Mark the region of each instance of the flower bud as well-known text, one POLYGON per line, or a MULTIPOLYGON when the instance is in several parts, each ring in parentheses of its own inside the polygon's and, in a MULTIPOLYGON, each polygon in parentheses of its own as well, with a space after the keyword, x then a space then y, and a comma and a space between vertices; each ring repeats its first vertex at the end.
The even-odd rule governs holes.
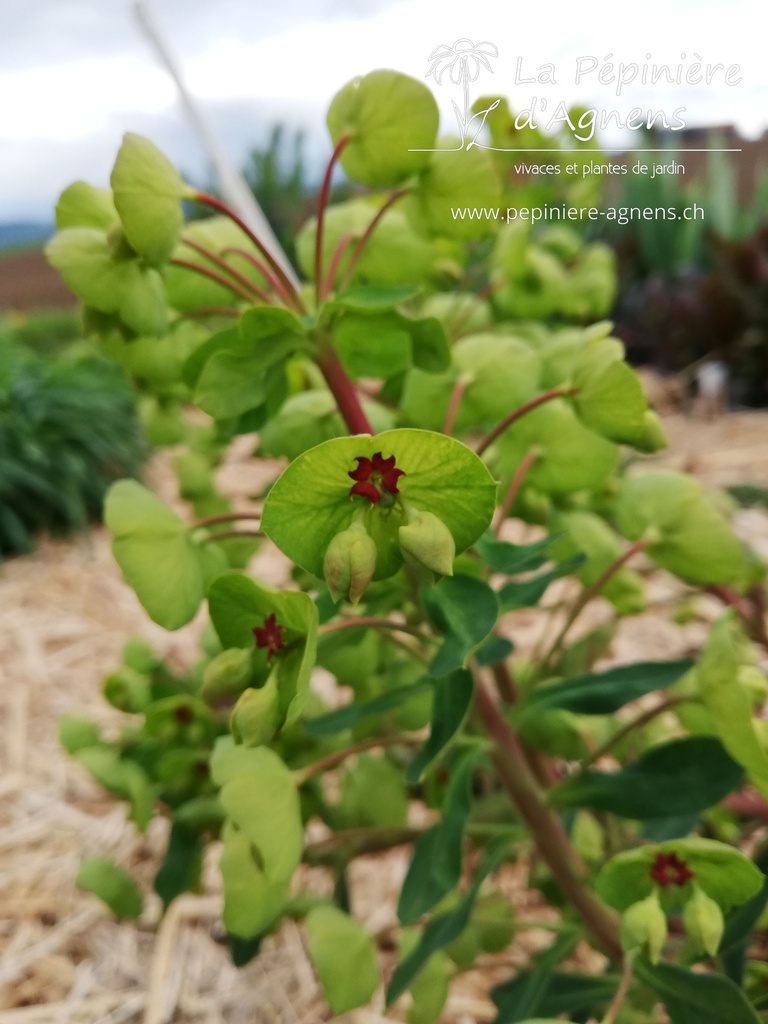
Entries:
POLYGON ((249 651, 241 648, 225 649, 211 660, 204 670, 201 696, 206 703, 212 704, 223 698, 238 696, 251 681, 252 671, 251 655, 249 651))
POLYGON ((334 537, 326 550, 323 567, 325 580, 334 602, 346 596, 354 605, 359 601, 375 573, 377 553, 376 545, 361 523, 354 522, 348 529, 341 532, 334 537))
POLYGON ((249 747, 259 746, 268 742, 274 737, 282 723, 282 719, 275 676, 273 674, 260 689, 249 688, 244 691, 236 703, 230 718, 230 728, 236 743, 249 747))
POLYGON ((398 533, 401 552, 406 563, 424 568, 437 575, 453 575, 453 563, 455 555, 455 543, 452 535, 447 527, 434 513, 412 509, 406 511, 405 522, 399 529, 398 533))
POLYGON ((705 952, 712 956, 716 954, 721 940, 724 928, 724 921, 722 912, 718 904, 703 892, 699 887, 695 887, 692 895, 684 904, 682 916, 685 930, 689 938, 698 951, 705 952))
POLYGON ((666 918, 656 895, 652 894, 646 898, 633 904, 622 914, 620 931, 622 948, 628 953, 638 949, 645 949, 652 963, 656 963, 659 959, 667 934, 666 918))

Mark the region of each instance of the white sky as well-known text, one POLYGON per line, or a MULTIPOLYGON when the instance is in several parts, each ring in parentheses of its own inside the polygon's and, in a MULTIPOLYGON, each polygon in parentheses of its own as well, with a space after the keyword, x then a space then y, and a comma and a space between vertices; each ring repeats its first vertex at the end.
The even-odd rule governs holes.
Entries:
MULTIPOLYGON (((765 68, 764 0, 644 0, 643 4, 605 0, 546 0, 517 5, 505 0, 157 0, 148 0, 150 11, 231 156, 239 162, 249 147, 263 142, 272 124, 280 120, 308 130, 309 154, 319 157, 330 151, 323 116, 333 93, 353 76, 381 67, 395 68, 423 80, 433 48, 462 38, 495 43, 499 55, 471 87, 470 99, 495 91, 509 97, 513 108, 527 107, 533 95, 628 113, 633 106, 669 112, 684 105, 687 125, 735 123, 752 138, 768 126, 768 73, 765 68), (741 84, 725 86, 720 74, 715 85, 657 87, 630 84, 618 99, 610 85, 574 84, 575 58, 590 54, 601 61, 650 63, 691 64, 695 52, 705 63, 740 64, 741 84), (527 78, 545 61, 556 65, 557 86, 515 85, 518 58, 527 78)), ((204 183, 206 175, 201 148, 180 107, 174 87, 149 48, 132 14, 132 0, 0 0, 0 219, 48 218, 60 190, 77 177, 105 185, 123 131, 135 130, 151 137, 182 169, 204 183)), ((462 95, 445 77, 441 87, 428 80, 443 110, 445 131, 455 130, 449 103, 462 95)))

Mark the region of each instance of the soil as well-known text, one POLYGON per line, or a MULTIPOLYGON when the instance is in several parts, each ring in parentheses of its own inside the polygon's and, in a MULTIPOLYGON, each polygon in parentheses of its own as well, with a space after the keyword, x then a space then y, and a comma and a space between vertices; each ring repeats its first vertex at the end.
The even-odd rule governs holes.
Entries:
POLYGON ((64 284, 58 272, 50 266, 41 250, 31 249, 10 253, 0 253, 0 311, 30 311, 46 308, 76 308, 78 301, 73 294, 64 284))
MULTIPOLYGON (((168 826, 159 818, 142 837, 126 819, 124 807, 106 796, 58 747, 57 722, 63 713, 95 718, 108 734, 119 730, 123 718, 101 698, 101 681, 117 664, 127 635, 142 635, 180 668, 194 663, 200 619, 171 635, 150 623, 113 564, 105 531, 99 528, 65 543, 42 539, 34 555, 7 561, 0 574, 0 1024, 269 1024, 315 1024, 333 1019, 319 993, 297 925, 289 922, 265 942, 259 956, 240 972, 231 966, 218 920, 222 903, 214 850, 206 866, 204 892, 180 898, 163 920, 151 887, 168 826), (146 894, 145 912, 137 923, 118 924, 98 900, 78 890, 73 881, 82 857, 109 855, 138 878, 146 894)), ((646 462, 647 468, 669 466, 689 468, 708 486, 749 482, 768 487, 768 413, 730 415, 708 424, 673 415, 664 421, 672 443, 669 451, 646 462)), ((452 1024, 490 1021, 495 1013, 487 995, 489 985, 506 978, 551 941, 551 933, 539 924, 556 921, 558 915, 525 888, 530 865, 523 862, 507 867, 498 879, 521 919, 535 919, 503 954, 486 958, 457 981, 442 1021, 452 1024)), ((677 626, 669 614, 686 590, 660 574, 649 573, 649 613, 622 622, 608 657, 614 662, 671 657, 699 648, 720 607, 714 598, 696 597, 692 621, 677 626)), ((395 899, 408 862, 405 849, 357 860, 350 874, 353 907, 367 929, 379 933, 395 925, 395 899)), ((556 625, 561 590, 547 593, 551 616, 522 611, 504 621, 522 656, 542 640, 542 622, 556 625)), ((246 438, 220 472, 220 485, 243 501, 257 486, 253 473, 275 472, 278 466, 253 467, 246 438)), ((735 527, 768 560, 768 515, 764 509, 744 509, 735 514, 735 527)), ((403 1021, 407 999, 385 1014, 380 990, 372 1007, 337 1018, 352 1024, 403 1021)), ((285 570, 279 556, 265 545, 256 557, 259 574, 278 582, 285 570)), ((167 460, 157 460, 151 480, 165 498, 174 496, 167 460)), ((326 892, 332 882, 320 868, 301 879, 309 887, 326 892)), ((607 610, 595 601, 579 627, 584 630, 604 619, 607 610)), ((583 969, 598 969, 601 958, 582 948, 576 958, 583 969)), ((384 953, 381 967, 388 974, 395 954, 384 953)))

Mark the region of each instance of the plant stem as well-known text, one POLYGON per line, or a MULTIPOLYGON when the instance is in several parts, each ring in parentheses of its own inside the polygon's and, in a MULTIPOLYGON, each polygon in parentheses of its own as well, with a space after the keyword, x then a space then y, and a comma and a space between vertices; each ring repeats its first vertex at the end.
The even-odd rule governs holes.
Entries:
POLYGON ((572 607, 561 630, 542 661, 542 668, 547 668, 555 656, 560 650, 567 634, 571 627, 582 611, 591 600, 598 595, 605 585, 618 570, 636 554, 643 550, 647 545, 648 541, 641 537, 636 541, 621 555, 614 560, 593 583, 584 589, 572 607))
POLYGON ((264 536, 263 532, 259 531, 241 531, 233 529, 214 534, 211 534, 201 539, 200 543, 204 543, 215 542, 228 539, 237 538, 260 538, 264 536))
POLYGON ((320 629, 320 633, 327 633, 342 629, 360 627, 367 627, 399 631, 409 634, 422 640, 435 639, 423 633, 415 627, 402 623, 396 622, 386 618, 368 617, 363 616, 345 618, 324 624, 320 629))
POLYGON ((468 378, 459 377, 455 384, 451 393, 441 433, 448 435, 452 434, 453 429, 460 404, 469 382, 468 378))
POLYGON ((623 966, 620 981, 616 992, 607 1011, 600 1024, 615 1024, 619 1014, 630 988, 633 978, 633 961, 630 955, 625 954, 623 961, 623 966))
MULTIPOLYGON (((250 253, 238 247, 229 247, 222 251, 226 254, 236 255, 250 263, 264 278, 287 307, 300 312, 303 308, 300 299, 295 291, 289 292, 281 281, 269 268, 250 253)), ((273 298, 269 295, 267 301, 273 302, 273 298)))
POLYGON ((354 238, 353 232, 347 232, 340 239, 332 255, 321 291, 322 300, 325 301, 331 293, 340 262, 344 254, 354 238))
POLYGON ((533 447, 522 458, 514 474, 498 512, 498 517, 494 533, 498 537, 513 505, 524 480, 531 466, 539 456, 539 452, 533 447))
POLYGON ((258 298, 269 304, 273 303, 273 298, 260 288, 246 276, 232 267, 221 257, 204 246, 199 244, 188 238, 181 238, 184 244, 212 262, 235 280, 246 289, 252 292, 254 298, 258 298))
POLYGON ((327 838, 308 845, 304 848, 303 859, 308 864, 334 864, 340 859, 347 860, 355 856, 377 852, 412 842, 423 834, 423 829, 408 827, 368 827, 336 832, 327 838))
POLYGON ((660 715, 682 703, 691 702, 697 702, 697 698, 691 697, 680 696, 671 697, 648 709, 626 723, 600 746, 591 753, 581 762, 579 767, 580 771, 584 771, 608 753, 614 746, 620 742, 631 732, 642 727, 660 715))
POLYGON ((197 191, 194 198, 199 202, 223 214, 233 221, 245 234, 256 247, 268 263, 284 286, 288 294, 298 300, 298 295, 292 283, 285 272, 259 238, 237 214, 223 202, 205 192, 197 191))
POLYGON ((586 927, 607 955, 618 960, 621 956, 618 916, 601 902, 584 884, 586 869, 573 848, 559 820, 545 805, 518 738, 504 719, 484 683, 479 669, 475 669, 475 706, 487 734, 497 745, 492 759, 501 780, 520 816, 530 831, 536 846, 566 898, 580 915, 586 927))
POLYGON ((343 763, 349 757, 371 750, 396 745, 421 745, 423 741, 423 736, 407 735, 394 735, 381 737, 372 737, 338 751, 333 752, 302 768, 298 769, 294 772, 297 787, 301 786, 310 778, 316 775, 332 769, 343 763))
POLYGON ((577 388, 557 387, 546 391, 514 410, 495 426, 486 437, 482 439, 476 451, 480 456, 509 426, 528 412, 545 403, 556 398, 572 396, 577 393, 577 388))
POLYGON ((391 193, 379 209, 358 241, 345 272, 341 285, 342 288, 347 287, 351 280, 352 274, 371 236, 385 214, 394 204, 398 200, 410 190, 410 188, 401 188, 391 193))
POLYGON ((253 303, 254 296, 250 289, 246 290, 233 281, 228 279, 224 276, 208 268, 190 261, 177 258, 172 258, 169 262, 173 265, 187 269, 207 277, 244 299, 249 303, 253 303))
POLYGON ((242 512, 231 512, 219 514, 201 519, 194 524, 195 528, 213 526, 222 523, 232 522, 242 520, 260 520, 261 514, 254 511, 244 511, 242 512))
POLYGON ((337 142, 327 166, 318 197, 317 221, 316 228, 314 262, 315 290, 317 305, 319 306, 323 300, 322 249, 324 222, 324 216, 329 196, 333 169, 339 157, 351 139, 351 135, 343 134, 337 142))
POLYGON ((373 434, 375 433, 363 410, 356 392, 335 350, 327 344, 318 348, 316 360, 333 395, 350 434, 373 434))

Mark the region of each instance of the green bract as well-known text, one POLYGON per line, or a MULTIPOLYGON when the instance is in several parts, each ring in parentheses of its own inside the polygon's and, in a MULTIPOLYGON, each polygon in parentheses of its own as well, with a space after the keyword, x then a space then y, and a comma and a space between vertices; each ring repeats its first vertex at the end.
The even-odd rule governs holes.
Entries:
POLYGON ((110 179, 114 196, 114 201, 126 235, 132 247, 152 265, 159 266, 167 262, 176 245, 183 224, 182 199, 188 197, 189 190, 178 173, 166 158, 149 140, 132 133, 126 133, 117 156, 110 179))
POLYGON ((371 186, 394 186, 423 167, 429 158, 427 150, 434 147, 438 123, 438 110, 434 99, 425 85, 396 71, 377 70, 361 78, 355 78, 336 94, 328 110, 327 123, 334 145, 345 135, 350 136, 350 141, 343 150, 340 161, 346 173, 355 181, 371 186))
POLYGON ((149 491, 135 481, 125 480, 115 484, 108 493, 105 508, 105 522, 113 538, 112 550, 125 578, 152 619, 167 629, 177 629, 192 619, 205 595, 208 583, 227 568, 226 558, 215 544, 196 544, 188 528, 176 514, 149 491))
POLYGON ((464 550, 485 530, 492 516, 496 487, 486 467, 467 447, 449 437, 420 430, 404 429, 385 432, 374 437, 364 435, 330 440, 300 455, 275 483, 266 500, 262 518, 262 529, 286 555, 313 574, 322 578, 324 556, 333 538, 360 516, 377 547, 376 580, 393 575, 403 563, 397 532, 404 521, 403 509, 396 499, 389 508, 370 504, 367 498, 350 494, 352 483, 348 473, 355 470, 359 458, 371 459, 378 452, 386 459, 393 456, 404 475, 399 478, 399 497, 408 504, 438 516, 452 534, 458 553, 464 550))
POLYGON ((375 946, 372 939, 357 921, 334 906, 315 907, 306 918, 309 954, 321 983, 325 997, 334 1014, 341 1014, 368 1002, 379 983, 375 946), (343 950, 343 957, 338 955, 339 950, 343 950))
POLYGON ((740 852, 720 842, 696 837, 665 842, 657 845, 640 847, 617 855, 601 870, 596 882, 597 891, 603 900, 618 910, 624 911, 634 902, 644 899, 652 893, 655 884, 650 874, 654 863, 659 854, 666 855, 676 854, 692 872, 695 883, 724 910, 745 902, 757 893, 763 883, 762 872, 740 852))
POLYGON ((222 644, 229 648, 256 648, 262 665, 268 667, 279 697, 278 725, 291 724, 300 715, 307 697, 311 669, 315 662, 317 629, 317 608, 306 594, 280 591, 236 572, 217 577, 208 590, 209 612, 222 644), (271 615, 280 630, 280 647, 270 656, 269 650, 258 649, 253 629, 263 627, 271 615))
POLYGON ((648 554, 661 566, 689 583, 708 584, 742 581, 748 571, 742 546, 719 511, 703 492, 700 485, 693 479, 682 474, 669 471, 625 478, 620 484, 615 507, 617 527, 629 539, 636 540, 649 532, 648 554))

